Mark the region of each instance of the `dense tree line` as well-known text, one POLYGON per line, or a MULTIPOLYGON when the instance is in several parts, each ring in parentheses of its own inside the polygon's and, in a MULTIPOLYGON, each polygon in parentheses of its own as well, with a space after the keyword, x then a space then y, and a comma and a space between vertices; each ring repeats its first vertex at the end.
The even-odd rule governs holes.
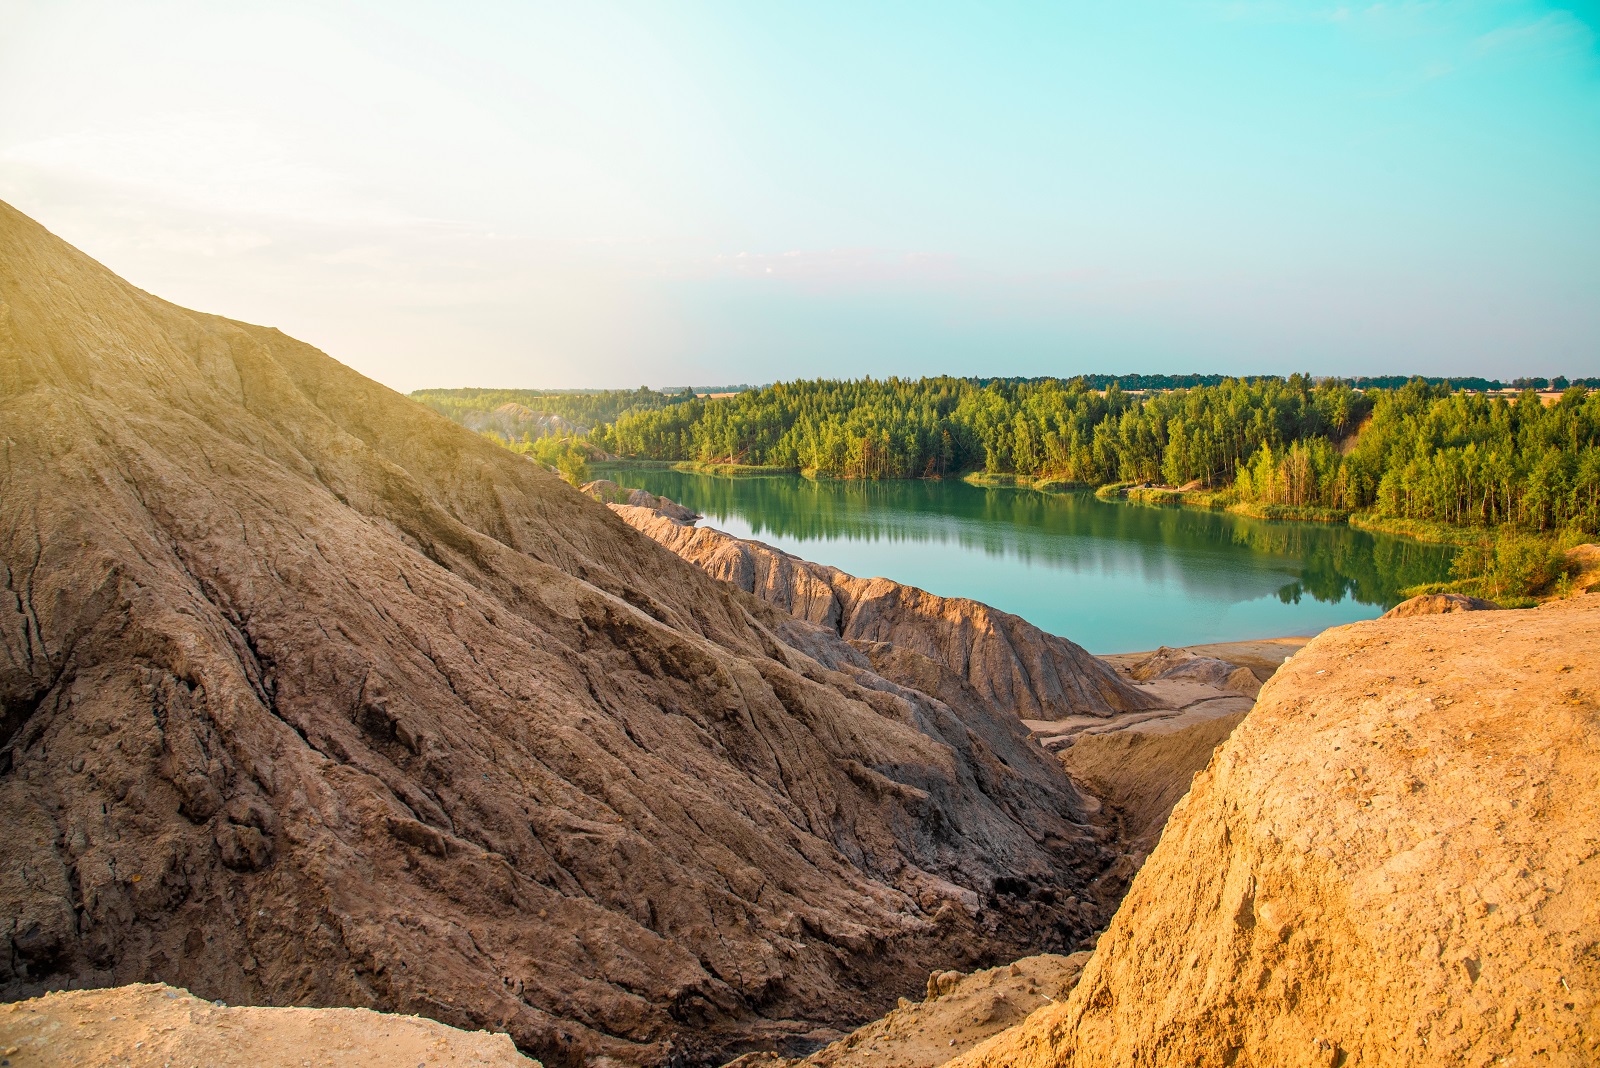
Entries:
POLYGON ((1374 391, 1371 419, 1358 437, 1338 448, 1326 437, 1264 445, 1236 477, 1241 499, 1290 506, 1319 506, 1351 511, 1370 509, 1380 515, 1460 526, 1500 526, 1539 531, 1571 527, 1590 532, 1600 530, 1600 392, 1570 386, 1557 403, 1547 406, 1531 392, 1512 400, 1449 391, 1417 382, 1393 391, 1374 391))
POLYGON ((1563 375, 1551 378, 1533 377, 1519 377, 1507 382, 1479 377, 1460 377, 1450 378, 1392 375, 1393 376, 1358 377, 1344 380, 1358 389, 1398 389, 1416 380, 1431 385, 1443 385, 1456 390, 1487 391, 1515 390, 1520 391, 1525 389, 1562 391, 1573 385, 1583 385, 1591 389, 1600 388, 1600 378, 1569 379, 1563 375))
MULTIPOLYGON (((1234 375, 1197 374, 1086 374, 1075 378, 1090 389, 1103 390, 1114 384, 1126 391, 1167 390, 1220 385, 1234 375)), ((1009 384, 1038 383, 1061 380, 1046 377, 978 378, 971 380, 981 387, 992 383, 1009 384)), ((1251 380, 1247 375, 1244 380, 1251 380)))
POLYGON ((1314 387, 1303 375, 1288 379, 1226 380, 1215 386, 1137 395, 1113 385, 1101 392, 1081 380, 976 380, 950 378, 796 382, 779 384, 721 400, 696 400, 655 411, 636 411, 595 432, 594 441, 613 452, 652 459, 731 462, 809 470, 825 476, 849 478, 935 477, 976 470, 1097 485, 1115 481, 1230 482, 1240 461, 1253 455, 1261 443, 1349 433, 1366 409, 1364 396, 1337 382, 1314 387))
POLYGON ((1346 380, 1285 378, 1226 379, 1214 384, 1137 395, 1113 383, 1101 391, 1085 379, 898 379, 783 383, 717 400, 687 399, 654 408, 636 407, 591 434, 592 441, 614 453, 658 460, 725 462, 800 469, 831 477, 866 479, 936 477, 975 471, 1094 485, 1122 482, 1197 484, 1237 495, 1240 500, 1291 509, 1335 509, 1447 524, 1600 530, 1600 393, 1571 385, 1556 404, 1546 405, 1534 394, 1490 397, 1416 379, 1396 389, 1356 389, 1346 380))

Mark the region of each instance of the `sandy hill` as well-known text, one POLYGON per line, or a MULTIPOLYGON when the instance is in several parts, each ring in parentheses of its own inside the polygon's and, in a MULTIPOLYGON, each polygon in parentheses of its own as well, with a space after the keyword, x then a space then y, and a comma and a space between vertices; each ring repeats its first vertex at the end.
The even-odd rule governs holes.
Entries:
POLYGON ((1079 892, 1108 862, 1074 786, 1017 721, 934 661, 896 654, 951 700, 886 679, 835 633, 800 622, 686 564, 550 474, 276 331, 186 311, 133 288, 7 206, 0 205, 0 802, 7 824, 0 842, 0 997, 15 999, 62 986, 164 981, 231 1004, 365 1006, 505 1032, 550 1065, 704 1059, 810 1032, 829 1037, 921 987, 930 969, 980 965, 1077 942, 1105 919, 1079 892))
POLYGON ((1600 597, 1585 596, 1531 610, 1397 617, 1339 628, 1314 639, 1264 686, 1259 702, 1179 804, 1068 1001, 1044 1008, 955 1063, 964 1068, 1171 1066, 1593 1065, 1600 1062, 1600 664, 1600 597))

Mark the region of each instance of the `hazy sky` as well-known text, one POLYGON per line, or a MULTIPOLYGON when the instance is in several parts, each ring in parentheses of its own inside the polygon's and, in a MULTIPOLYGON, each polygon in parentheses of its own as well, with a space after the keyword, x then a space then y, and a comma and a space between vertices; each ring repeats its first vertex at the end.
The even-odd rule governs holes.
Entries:
POLYGON ((1320 3, 603 3, 7 2, 0 6, 0 195, 140 286, 185 305, 279 327, 394 387, 693 384, 890 373, 1072 374, 1083 370, 1600 375, 1600 5, 1464 0, 1343 6, 1320 3))

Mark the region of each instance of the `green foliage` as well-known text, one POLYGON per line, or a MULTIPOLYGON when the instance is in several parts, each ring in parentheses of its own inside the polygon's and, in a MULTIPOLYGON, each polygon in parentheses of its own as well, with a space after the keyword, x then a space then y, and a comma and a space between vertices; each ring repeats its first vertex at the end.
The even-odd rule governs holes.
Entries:
POLYGON ((536 440, 519 442, 511 446, 514 450, 522 453, 549 467, 556 469, 569 484, 578 487, 589 481, 588 454, 582 443, 573 438, 542 437, 536 440))
POLYGON ((1550 537, 1505 530, 1491 544, 1470 546, 1460 551, 1452 563, 1451 573, 1455 581, 1453 588, 1507 604, 1525 602, 1548 587, 1556 577, 1561 565, 1561 555, 1550 537))
POLYGON ((1505 525, 1527 531, 1600 530, 1600 395, 1575 386, 1555 404, 1547 406, 1531 392, 1512 400, 1457 393, 1416 381, 1396 391, 1374 391, 1370 421, 1344 451, 1327 439, 1312 438, 1275 449, 1267 442, 1240 471, 1236 482, 1242 501, 1267 504, 1371 511, 1376 517, 1408 524, 1490 528, 1505 525))
POLYGON ((1338 509, 1356 506, 1355 493, 1339 453, 1327 438, 1315 437, 1305 440, 1294 441, 1275 451, 1270 443, 1264 443, 1250 462, 1239 469, 1236 486, 1240 499, 1249 503, 1294 509, 1316 507, 1338 509))
POLYGON ((596 444, 621 455, 664 460, 738 463, 803 470, 827 477, 866 479, 949 476, 974 471, 1097 486, 1114 481, 1201 481, 1210 486, 1232 483, 1237 465, 1264 443, 1278 444, 1319 435, 1339 437, 1353 429, 1368 408, 1364 396, 1337 382, 1317 386, 1298 374, 1288 379, 1223 380, 1218 384, 1143 396, 1125 392, 1114 383, 1102 392, 1082 380, 873 379, 782 383, 719 400, 691 401, 659 410, 630 412, 590 436, 596 444))

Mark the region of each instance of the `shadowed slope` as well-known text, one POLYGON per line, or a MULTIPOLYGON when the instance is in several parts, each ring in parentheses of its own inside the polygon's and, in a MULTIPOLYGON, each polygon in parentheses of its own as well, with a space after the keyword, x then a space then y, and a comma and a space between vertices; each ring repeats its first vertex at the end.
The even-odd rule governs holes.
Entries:
POLYGON ((366 1006, 509 1030, 520 1046, 556 1065, 602 1055, 643 1063, 859 1020, 939 966, 1070 944, 1103 918, 1069 895, 1104 864, 1070 783, 1009 714, 980 705, 960 709, 875 676, 857 651, 705 576, 540 469, 275 331, 182 310, 137 290, 0 204, 0 694, 5 718, 0 743, 0 899, 12 928, 0 961, 0 994, 14 998, 64 984, 163 980, 235 1002, 366 1006), (993 889, 1021 884, 1062 889, 1047 900, 1022 900, 993 889))

